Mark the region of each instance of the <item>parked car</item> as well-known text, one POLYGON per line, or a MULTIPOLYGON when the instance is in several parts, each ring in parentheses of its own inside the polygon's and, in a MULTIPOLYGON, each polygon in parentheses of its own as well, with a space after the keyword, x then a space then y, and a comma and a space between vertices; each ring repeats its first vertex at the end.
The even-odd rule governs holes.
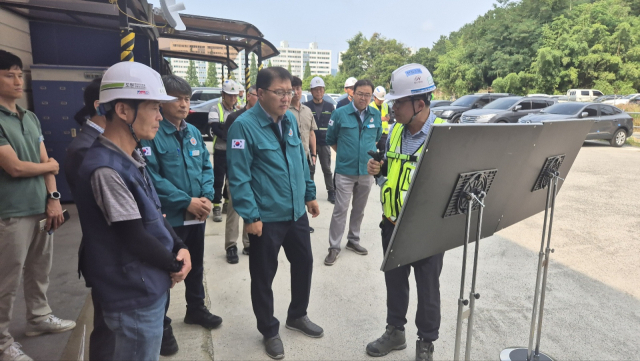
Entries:
POLYGON ((553 95, 555 96, 551 96, 551 98, 556 100, 559 103, 566 102, 570 101, 568 99, 569 97, 565 95, 553 95))
POLYGON ((463 112, 473 109, 479 109, 497 99, 506 97, 512 94, 500 93, 484 93, 478 94, 466 95, 461 97, 447 106, 440 106, 434 109, 435 115, 451 123, 460 123, 460 118, 463 112))
POLYGON ((628 137, 633 134, 633 120, 631 116, 618 108, 605 104, 573 102, 559 103, 549 107, 537 114, 531 114, 520 119, 518 123, 539 123, 544 121, 574 119, 588 119, 596 121, 588 134, 585 140, 608 140, 612 146, 619 147, 623 145, 628 137))
POLYGON ((615 105, 620 105, 632 103, 636 103, 636 101, 634 100, 640 99, 640 94, 631 94, 626 96, 615 99, 610 99, 603 102, 604 104, 615 105))
POLYGON ((221 98, 216 98, 194 105, 192 104, 190 109, 189 114, 185 120, 189 123, 195 126, 200 131, 203 136, 207 136, 213 139, 213 135, 210 128, 208 121, 208 115, 211 108, 217 106, 221 98))
MULTIPOLYGON (((313 99, 313 95, 309 92, 303 92, 301 98, 301 102, 303 103, 314 100, 313 99)), ((336 100, 332 98, 329 94, 325 94, 323 98, 324 101, 329 103, 335 106, 337 104, 336 100)))
POLYGON ((590 102, 601 96, 605 95, 598 90, 592 89, 571 89, 566 92, 570 102, 590 102))
POLYGON ((451 105, 452 101, 442 100, 432 100, 430 104, 430 108, 432 109, 438 107, 451 105))
POLYGON ((195 87, 192 92, 191 101, 191 105, 197 105, 205 102, 210 100, 220 98, 222 94, 222 89, 218 87, 195 87))
MULTIPOLYGON (((605 95, 595 99, 593 102, 598 103, 602 103, 606 101, 618 99, 625 97, 621 95, 605 95)), ((605 103, 608 104, 610 103, 605 103)))
POLYGON ((546 97, 527 97, 515 96, 513 97, 505 97, 491 102, 481 109, 473 109, 463 113, 461 119, 461 123, 516 123, 520 118, 533 113, 537 113, 551 105, 555 104, 556 100, 546 97))

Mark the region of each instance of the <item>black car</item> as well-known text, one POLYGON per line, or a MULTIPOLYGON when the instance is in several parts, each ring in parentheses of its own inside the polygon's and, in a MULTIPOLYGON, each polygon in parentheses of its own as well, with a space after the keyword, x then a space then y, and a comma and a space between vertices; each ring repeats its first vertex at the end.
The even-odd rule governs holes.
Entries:
POLYGON ((430 107, 431 109, 439 107, 451 105, 452 101, 442 100, 432 100, 430 103, 430 107))
POLYGON ((633 134, 633 120, 631 116, 625 112, 615 107, 609 105, 593 103, 575 102, 569 102, 565 103, 559 103, 545 109, 539 113, 526 116, 520 119, 518 123, 539 123, 545 121, 571 119, 586 119, 595 120, 595 123, 587 135, 586 140, 608 140, 612 146, 619 147, 623 145, 628 137, 633 134))
POLYGON ((481 109, 473 109, 463 113, 461 119, 461 123, 517 123, 520 118, 533 113, 537 113, 551 105, 555 104, 557 101, 548 97, 527 97, 515 96, 513 97, 505 97, 492 102, 481 109))
POLYGON ((478 93, 480 94, 465 95, 455 101, 447 106, 440 106, 434 109, 435 115, 451 123, 459 123, 462 113, 472 109, 477 109, 482 108, 486 105, 497 99, 509 96, 512 94, 500 93, 478 93))

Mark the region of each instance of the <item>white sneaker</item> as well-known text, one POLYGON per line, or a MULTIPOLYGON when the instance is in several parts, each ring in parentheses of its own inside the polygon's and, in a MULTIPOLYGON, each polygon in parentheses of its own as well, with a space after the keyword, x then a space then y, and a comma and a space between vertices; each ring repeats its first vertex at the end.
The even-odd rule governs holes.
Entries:
POLYGON ((22 345, 17 342, 13 342, 0 356, 0 361, 32 361, 34 360, 24 353, 21 349, 22 345))
POLYGON ((75 328, 76 324, 74 321, 68 320, 63 320, 51 314, 48 318, 34 325, 28 322, 26 328, 25 336, 37 336, 46 333, 58 333, 67 331, 75 328))

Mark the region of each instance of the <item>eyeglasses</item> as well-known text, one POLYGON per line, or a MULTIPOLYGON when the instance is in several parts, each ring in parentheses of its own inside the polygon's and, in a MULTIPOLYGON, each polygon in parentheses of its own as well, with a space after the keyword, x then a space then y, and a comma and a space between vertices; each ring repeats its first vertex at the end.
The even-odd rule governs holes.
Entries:
POLYGON ((246 93, 249 95, 256 96, 257 98, 257 93, 246 93))
POLYGON ((366 93, 358 92, 354 94, 356 95, 356 96, 363 99, 367 99, 371 98, 372 94, 370 93, 366 93))
POLYGON ((295 92, 292 90, 286 90, 288 91, 283 90, 279 90, 275 91, 268 89, 263 89, 263 90, 269 91, 281 98, 284 98, 288 96, 289 98, 293 98, 295 96, 295 92))

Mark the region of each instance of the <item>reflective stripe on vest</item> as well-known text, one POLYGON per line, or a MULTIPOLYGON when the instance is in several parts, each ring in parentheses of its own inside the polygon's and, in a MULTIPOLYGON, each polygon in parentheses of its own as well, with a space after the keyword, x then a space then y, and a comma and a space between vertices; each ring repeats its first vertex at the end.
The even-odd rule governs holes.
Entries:
MULTIPOLYGON (((221 100, 217 105, 218 109, 219 119, 221 124, 224 123, 225 119, 224 118, 224 111, 221 100)), ((215 152, 215 146, 217 138, 214 134, 212 146, 213 148, 213 152, 215 152)))
MULTIPOLYGON (((393 222, 396 221, 404 202, 404 199, 411 183, 412 177, 424 146, 424 142, 413 154, 402 154, 402 133, 404 128, 403 124, 397 123, 393 129, 389 143, 389 151, 386 153, 388 170, 386 182, 382 185, 380 198, 383 206, 384 215, 393 222)), ((433 124, 441 124, 447 122, 437 117, 433 124)))

